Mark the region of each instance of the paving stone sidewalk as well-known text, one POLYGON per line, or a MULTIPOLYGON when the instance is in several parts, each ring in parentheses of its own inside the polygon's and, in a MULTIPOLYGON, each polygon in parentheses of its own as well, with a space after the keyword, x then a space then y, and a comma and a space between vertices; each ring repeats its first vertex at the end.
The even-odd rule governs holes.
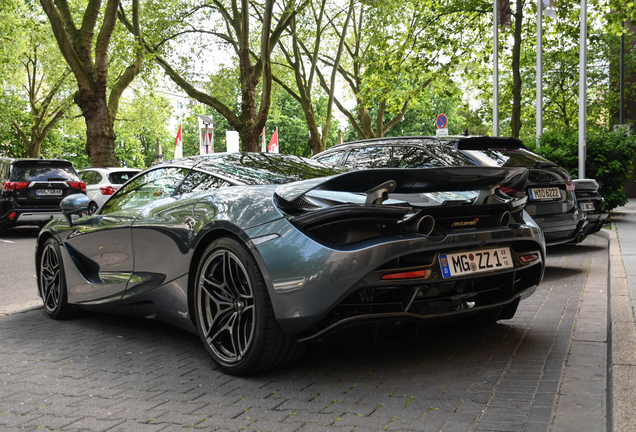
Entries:
POLYGON ((156 322, 112 315, 92 314, 68 321, 52 321, 41 309, 0 317, 0 430, 125 431, 172 431, 188 429, 229 431, 457 431, 606 431, 607 301, 608 239, 593 235, 579 245, 550 247, 545 278, 536 294, 521 304, 516 317, 487 328, 460 326, 425 329, 417 340, 399 329, 379 339, 373 347, 366 338, 313 345, 297 365, 244 379, 225 375, 212 364, 197 336, 156 322))

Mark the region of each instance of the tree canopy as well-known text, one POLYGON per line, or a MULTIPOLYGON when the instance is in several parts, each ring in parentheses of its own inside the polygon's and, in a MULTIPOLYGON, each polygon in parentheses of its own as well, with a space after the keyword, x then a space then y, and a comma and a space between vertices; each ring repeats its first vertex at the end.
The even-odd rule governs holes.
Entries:
MULTIPOLYGON (((0 96, 0 153, 18 156, 65 156, 80 164, 149 166, 158 138, 168 158, 174 149, 174 119, 183 125, 185 155, 198 153, 198 113, 215 117, 215 151, 225 150, 225 131, 239 131, 242 151, 260 151, 263 127, 268 139, 278 127, 281 152, 309 156, 334 144, 340 128, 347 140, 411 134, 435 135, 434 117, 445 112, 451 133, 488 134, 492 120, 492 2, 477 0, 437 2, 426 0, 173 0, 158 2, 147 0, 40 0, 39 4, 24 0, 7 0, 0 4, 0 78, 4 91, 0 96), (174 85, 191 99, 186 114, 172 109, 162 90, 174 85)), ((512 18, 509 26, 500 29, 500 123, 502 135, 518 135, 526 141, 535 141, 536 91, 536 2, 511 2, 512 18)), ((543 20, 543 113, 545 131, 574 130, 578 123, 578 65, 580 4, 572 0, 559 1, 556 18, 543 20)), ((587 114, 589 130, 608 130, 616 122, 618 41, 624 30, 620 21, 633 18, 633 4, 611 0, 588 0, 588 86, 587 114)), ((636 74, 636 50, 628 50, 625 61, 627 75, 636 74)), ((627 97, 634 94, 634 84, 627 84, 627 97)))

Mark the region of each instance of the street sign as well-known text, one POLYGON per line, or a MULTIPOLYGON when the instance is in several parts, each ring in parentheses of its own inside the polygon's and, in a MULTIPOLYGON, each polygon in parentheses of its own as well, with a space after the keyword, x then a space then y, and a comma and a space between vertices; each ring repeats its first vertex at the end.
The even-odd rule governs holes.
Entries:
POLYGON ((447 127, 448 121, 447 116, 444 114, 439 114, 436 119, 436 123, 437 129, 444 129, 447 127))
POLYGON ((436 129, 436 137, 447 137, 449 136, 448 129, 444 128, 445 129, 436 129))

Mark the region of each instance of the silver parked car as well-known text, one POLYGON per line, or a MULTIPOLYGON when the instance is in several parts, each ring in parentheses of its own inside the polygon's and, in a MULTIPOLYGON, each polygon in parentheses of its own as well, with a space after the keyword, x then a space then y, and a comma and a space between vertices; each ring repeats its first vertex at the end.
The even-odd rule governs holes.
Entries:
POLYGON ((139 173, 141 169, 123 168, 90 168, 79 171, 79 176, 86 184, 86 193, 89 199, 89 205, 88 210, 89 214, 95 213, 106 201, 112 195, 125 183, 139 173))
POLYGON ((401 331, 417 335, 417 327, 452 321, 486 324, 513 317, 520 302, 534 293, 544 273, 545 243, 540 229, 516 201, 500 191, 502 187, 521 189, 529 176, 526 168, 477 167, 364 170, 353 171, 290 155, 266 153, 221 153, 181 158, 153 166, 126 183, 94 214, 71 219, 87 210, 89 199, 76 193, 60 203, 65 217, 50 222, 40 233, 34 253, 40 293, 46 312, 54 319, 70 318, 79 308, 134 315, 169 323, 198 334, 207 350, 223 371, 240 376, 289 365, 300 357, 306 344, 346 329, 377 331, 381 325, 393 329, 399 322, 401 331))

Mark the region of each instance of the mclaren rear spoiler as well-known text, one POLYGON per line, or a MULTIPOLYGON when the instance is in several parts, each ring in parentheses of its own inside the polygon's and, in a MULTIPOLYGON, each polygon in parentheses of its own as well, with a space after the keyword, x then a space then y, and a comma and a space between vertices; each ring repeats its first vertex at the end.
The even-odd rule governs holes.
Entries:
POLYGON ((293 201, 312 190, 323 190, 340 192, 365 193, 373 203, 375 195, 383 190, 396 193, 413 193, 487 190, 502 186, 519 191, 523 190, 528 176, 528 171, 524 168, 475 167, 468 167, 433 168, 413 169, 373 169, 354 171, 334 176, 289 183, 276 187, 276 194, 287 201, 293 201))

